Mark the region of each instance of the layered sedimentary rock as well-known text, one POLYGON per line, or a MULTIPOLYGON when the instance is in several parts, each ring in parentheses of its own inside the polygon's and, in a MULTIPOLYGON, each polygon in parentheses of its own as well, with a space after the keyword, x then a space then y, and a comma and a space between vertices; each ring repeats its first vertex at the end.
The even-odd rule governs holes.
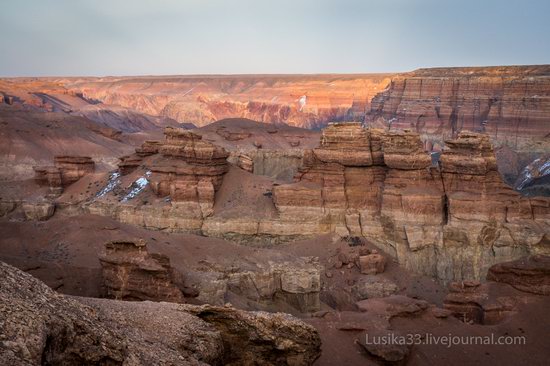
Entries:
POLYGON ((121 221, 153 228, 194 232, 242 241, 250 240, 272 244, 282 241, 328 233, 344 236, 363 236, 369 238, 408 269, 446 281, 466 279, 482 279, 491 265, 533 253, 548 253, 550 200, 542 197, 523 197, 505 184, 498 173, 493 148, 487 135, 462 131, 456 139, 448 139, 438 161, 437 156, 424 151, 426 147, 417 133, 409 131, 386 131, 361 127, 360 123, 335 123, 323 130, 319 148, 303 151, 303 164, 291 184, 274 183, 270 191, 259 193, 268 198, 263 214, 233 217, 222 213, 214 214, 213 208, 215 193, 222 183, 227 166, 227 152, 188 131, 167 129, 167 139, 158 149, 159 153, 143 158, 142 167, 146 175, 140 178, 151 183, 152 190, 163 202, 145 206, 133 201, 113 204, 98 199, 89 206, 89 212, 111 216, 121 221))
POLYGON ((487 280, 509 284, 518 290, 541 295, 550 295, 550 256, 534 255, 513 261, 496 264, 490 268, 487 274, 487 280))
POLYGON ((55 210, 55 203, 48 201, 44 200, 42 201, 31 201, 23 202, 21 206, 25 217, 29 220, 34 220, 43 221, 48 219, 54 214, 55 210))
POLYGON ((105 244, 105 252, 99 258, 102 267, 104 283, 109 297, 121 300, 148 300, 178 302, 184 302, 184 296, 177 284, 183 287, 183 281, 180 274, 171 268, 168 256, 148 252, 146 244, 142 239, 134 241, 115 241, 105 244))
POLYGON ((187 365, 221 364, 250 365, 259 363, 267 365, 311 365, 319 355, 321 342, 317 331, 312 327, 287 314, 271 314, 263 312, 247 312, 229 307, 224 307, 145 302, 128 302, 112 300, 66 297, 55 292, 34 277, 0 261, 0 333, 2 337, 0 344, 0 363, 7 365, 53 364, 85 364, 148 365, 154 364, 187 365))
POLYGON ((161 197, 170 196, 171 201, 197 203, 204 217, 210 215, 214 204, 214 198, 215 192, 220 186, 228 167, 227 159, 229 155, 223 148, 202 140, 201 136, 182 129, 166 128, 165 132, 166 140, 159 148, 159 152, 162 156, 152 162, 148 167, 152 173, 149 179, 152 188, 155 194, 161 197))
POLYGON ((147 140, 139 147, 135 149, 135 153, 133 154, 121 157, 118 165, 120 173, 123 175, 127 175, 133 171, 142 164, 144 158, 158 153, 162 142, 153 140, 147 140))
POLYGON ((524 198, 504 184, 497 170, 494 154, 488 135, 462 132, 457 139, 445 141, 448 147, 441 155, 441 161, 433 163, 431 158, 424 150, 419 135, 409 131, 387 132, 363 128, 358 124, 333 124, 324 130, 320 148, 305 153, 304 165, 293 184, 274 186, 273 198, 286 232, 316 233, 325 232, 366 236, 382 247, 409 269, 445 280, 468 278, 482 278, 492 264, 521 256, 527 253, 545 251, 549 232, 550 201, 545 198, 524 198))
POLYGON ((34 167, 35 175, 34 179, 38 184, 47 186, 53 190, 57 190, 61 192, 63 188, 77 181, 87 174, 95 172, 95 163, 90 157, 76 156, 54 156, 54 166, 34 167))
POLYGON ((417 132, 434 136, 438 140, 455 137, 463 130, 485 132, 496 140, 518 147, 534 138, 542 138, 550 133, 549 117, 550 113, 550 65, 534 66, 471 68, 444 68, 422 69, 394 77, 386 89, 373 98, 368 119, 372 125, 383 126, 389 125, 400 128, 410 128, 417 132))
POLYGON ((180 122, 190 122, 198 126, 202 126, 224 118, 233 117, 240 117, 268 123, 286 123, 290 125, 309 128, 323 126, 329 121, 354 119, 362 120, 369 107, 370 99, 388 84, 390 75, 386 74, 358 75, 275 75, 195 76, 161 77, 82 79, 78 81, 62 83, 67 90, 82 95, 84 99, 101 102, 101 105, 117 105, 150 115, 167 117, 180 122), (113 83, 117 84, 117 89, 112 88, 113 83))
POLYGON ((280 306, 302 313, 314 312, 320 310, 321 272, 321 267, 319 263, 311 258, 298 257, 293 260, 259 262, 252 266, 242 263, 242 267, 237 263, 228 269, 203 261, 203 268, 198 268, 188 275, 196 280, 199 293, 197 299, 206 303, 222 305, 227 302, 231 294, 239 296, 257 304, 260 308, 269 309, 276 309, 280 306))
POLYGON ((239 117, 269 123, 286 123, 297 127, 313 128, 324 127, 329 121, 366 120, 379 126, 390 124, 402 128, 411 128, 417 132, 429 134, 438 140, 453 137, 462 130, 485 131, 498 140, 520 146, 523 138, 545 137, 548 133, 550 69, 549 65, 521 66, 421 69, 403 74, 321 75, 257 75, 134 77, 72 78, 53 79, 27 78, 0 80, 0 95, 6 103, 22 103, 28 106, 80 115, 122 131, 134 132, 159 126, 163 127, 175 121, 203 126, 224 118, 239 117))
POLYGON ((102 266, 104 284, 108 297, 123 300, 146 300, 176 302, 181 303, 185 301, 184 296, 192 297, 201 302, 216 305, 223 305, 236 296, 256 304, 259 309, 276 309, 281 306, 297 312, 314 312, 320 310, 321 268, 320 264, 310 258, 299 258, 283 261, 260 261, 254 265, 247 262, 235 262, 228 268, 203 260, 197 268, 187 268, 183 274, 175 270, 166 256, 149 252, 143 240, 112 241, 106 244, 106 251, 98 257, 102 266))
MULTIPOLYGON (((129 175, 139 167, 144 174, 132 184, 136 190, 132 194, 131 190, 123 197, 117 199, 125 204, 123 205, 107 200, 96 200, 89 206, 89 211, 96 214, 112 216, 118 220, 153 228, 163 227, 191 231, 199 230, 203 219, 212 214, 215 193, 219 188, 228 169, 227 158, 230 154, 223 148, 203 140, 201 136, 184 129, 167 127, 164 141, 147 141, 131 155, 122 157, 119 166, 119 172, 123 175, 129 175), (131 200, 147 186, 150 187, 155 196, 164 200, 162 205, 138 207, 131 200)), ((117 177, 105 187, 106 193, 110 193, 120 182, 117 177)))
POLYGON ((481 284, 475 281, 452 282, 449 287, 449 292, 444 301, 444 308, 452 312, 453 315, 465 322, 491 325, 496 324, 502 321, 507 317, 513 314, 518 310, 518 306, 523 300, 518 294, 494 283, 487 283, 481 284))

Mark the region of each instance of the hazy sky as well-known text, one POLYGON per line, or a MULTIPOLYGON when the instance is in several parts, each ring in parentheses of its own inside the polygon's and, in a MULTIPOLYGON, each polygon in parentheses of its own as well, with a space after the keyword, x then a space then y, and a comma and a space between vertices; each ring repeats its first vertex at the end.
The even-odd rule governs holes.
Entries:
POLYGON ((329 73, 406 71, 421 67, 479 65, 534 64, 550 63, 550 0, 277 0, 88 0, 2 0, 0 7, 0 76, 185 74, 210 73, 329 73))

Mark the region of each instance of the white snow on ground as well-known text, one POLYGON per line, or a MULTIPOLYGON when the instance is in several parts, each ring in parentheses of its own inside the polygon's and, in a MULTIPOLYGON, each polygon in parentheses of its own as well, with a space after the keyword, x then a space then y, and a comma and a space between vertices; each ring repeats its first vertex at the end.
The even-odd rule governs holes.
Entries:
POLYGON ((135 198, 138 194, 142 192, 149 183, 148 179, 146 178, 151 175, 151 171, 147 171, 144 176, 139 178, 130 186, 131 190, 125 195, 121 201, 122 202, 126 202, 131 199, 135 198))
POLYGON ((121 182, 119 178, 121 173, 117 172, 113 172, 110 176, 107 184, 101 191, 96 194, 96 198, 100 198, 102 197, 113 190, 116 186, 117 186, 122 183, 121 182))
POLYGON ((304 95, 299 98, 298 103, 300 104, 300 108, 299 111, 303 111, 302 110, 305 106, 307 101, 307 97, 308 96, 304 95))
POLYGON ((520 190, 524 188, 531 183, 534 179, 539 178, 550 175, 550 160, 544 162, 541 166, 536 169, 537 173, 536 178, 531 174, 532 166, 542 162, 542 158, 538 158, 526 167, 523 170, 515 184, 515 189, 520 190))

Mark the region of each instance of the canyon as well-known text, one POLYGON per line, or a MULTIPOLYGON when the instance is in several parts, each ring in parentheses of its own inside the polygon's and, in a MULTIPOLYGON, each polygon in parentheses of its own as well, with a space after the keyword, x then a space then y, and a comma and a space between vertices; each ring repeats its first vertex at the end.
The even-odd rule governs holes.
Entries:
POLYGON ((411 364, 542 363, 546 361, 550 273, 550 201, 548 184, 550 144, 550 65, 476 68, 436 68, 396 74, 316 75, 273 75, 7 78, 0 81, 0 243, 0 362, 11 364, 175 364, 252 365, 411 364), (427 343, 387 345, 364 342, 371 336, 420 334, 528 337, 524 345, 472 347, 458 358, 455 350, 427 343))

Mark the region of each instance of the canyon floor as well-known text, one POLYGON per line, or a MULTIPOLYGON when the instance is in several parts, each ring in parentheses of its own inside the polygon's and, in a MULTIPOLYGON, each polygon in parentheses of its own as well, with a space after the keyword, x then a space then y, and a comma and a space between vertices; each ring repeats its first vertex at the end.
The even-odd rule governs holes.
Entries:
POLYGON ((0 80, 0 165, 0 362, 5 364, 236 365, 403 365, 546 364, 550 353, 547 339, 550 302, 550 127, 550 72, 547 65, 497 68, 424 69, 402 74, 96 78, 20 78, 0 80))

